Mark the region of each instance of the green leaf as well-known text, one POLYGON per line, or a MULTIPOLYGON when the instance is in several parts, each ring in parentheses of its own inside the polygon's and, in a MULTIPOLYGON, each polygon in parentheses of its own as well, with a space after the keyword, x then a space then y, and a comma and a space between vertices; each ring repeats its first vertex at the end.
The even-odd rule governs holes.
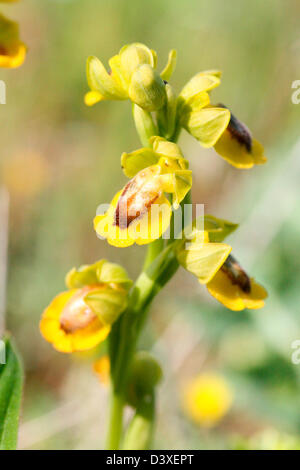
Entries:
POLYGON ((22 392, 23 376, 22 366, 14 347, 10 338, 4 339, 5 347, 6 363, 0 365, 0 450, 13 450, 17 448, 18 427, 22 392))

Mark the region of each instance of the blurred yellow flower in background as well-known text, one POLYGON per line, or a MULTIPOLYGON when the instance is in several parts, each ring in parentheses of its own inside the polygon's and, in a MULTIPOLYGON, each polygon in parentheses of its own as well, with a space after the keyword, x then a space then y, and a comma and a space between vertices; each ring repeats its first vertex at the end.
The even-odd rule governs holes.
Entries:
POLYGON ((192 379, 185 387, 183 391, 183 408, 187 416, 198 425, 205 427, 211 427, 217 425, 223 417, 228 413, 233 401, 233 391, 225 379, 220 375, 212 373, 203 373, 192 379))
POLYGON ((50 168, 48 163, 44 156, 36 152, 19 152, 4 160, 1 166, 1 181, 8 189, 11 195, 17 199, 31 199, 37 196, 44 188, 48 186, 51 177, 50 172, 50 168))
POLYGON ((94 362, 93 367, 94 372, 96 373, 98 377, 100 382, 104 385, 108 385, 110 380, 110 360, 108 356, 109 355, 104 355, 96 361, 94 362))
POLYGON ((14 68, 18 67, 22 65, 25 59, 26 53, 26 48, 24 44, 19 37, 19 27, 17 23, 8 19, 1 14, 0 15, 0 67, 10 68, 14 68))

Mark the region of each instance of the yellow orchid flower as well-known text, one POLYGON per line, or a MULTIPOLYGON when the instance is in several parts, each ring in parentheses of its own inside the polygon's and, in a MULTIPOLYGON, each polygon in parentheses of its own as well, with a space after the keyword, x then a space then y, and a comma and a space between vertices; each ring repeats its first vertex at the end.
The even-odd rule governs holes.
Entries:
POLYGON ((164 193, 172 194, 173 200, 173 206, 176 210, 191 187, 192 181, 191 172, 188 168, 188 162, 183 158, 178 146, 159 137, 154 137, 151 141, 153 149, 143 148, 131 153, 122 155, 121 161, 125 174, 132 178, 126 185, 113 199, 107 212, 103 215, 96 216, 94 220, 94 227, 98 235, 106 239, 112 245, 120 247, 126 247, 136 243, 140 245, 147 244, 160 237, 169 227, 172 211, 172 206, 164 193))
POLYGON ((23 42, 19 38, 19 27, 17 23, 8 19, 0 14, 0 67, 9 68, 14 68, 18 67, 22 65, 25 59, 26 53, 26 48, 23 42))
POLYGON ((210 294, 228 308, 235 311, 239 311, 246 308, 251 309, 258 309, 264 307, 264 301, 267 296, 266 290, 252 278, 251 279, 241 267, 232 255, 229 255, 222 267, 217 272, 213 278, 208 282, 206 286, 210 294))
POLYGON ((68 353, 90 349, 106 339, 114 322, 126 307, 127 303, 127 291, 131 283, 124 269, 117 265, 110 263, 105 260, 101 260, 92 265, 85 265, 77 270, 73 268, 66 276, 66 284, 69 289, 55 297, 43 313, 40 325, 40 330, 43 337, 52 344, 55 349, 61 352, 68 353))
POLYGON ((181 91, 178 98, 178 107, 177 111, 181 126, 183 127, 200 142, 202 146, 208 148, 214 146, 227 127, 230 119, 230 113, 227 109, 220 107, 216 107, 210 106, 210 99, 209 92, 221 84, 220 78, 221 72, 214 70, 198 73, 187 83, 181 91))
POLYGON ((96 361, 94 362, 93 366, 93 370, 96 374, 98 377, 100 382, 104 385, 108 385, 110 381, 110 360, 108 355, 104 355, 96 361))
POLYGON ((85 95, 85 102, 89 107, 100 101, 107 100, 123 100, 130 99, 131 101, 147 111, 154 111, 160 109, 163 105, 166 99, 165 83, 163 77, 169 77, 174 69, 176 61, 176 54, 174 50, 170 52, 167 65, 162 73, 162 78, 155 70, 157 60, 155 52, 143 44, 139 43, 133 43, 122 48, 118 54, 114 56, 109 60, 110 72, 107 72, 101 61, 96 56, 90 56, 87 61, 87 78, 89 86, 91 90, 85 95))
MULTIPOLYGON (((264 155, 264 148, 257 140, 253 138, 247 126, 239 120, 231 113, 231 117, 228 125, 226 129, 214 146, 217 153, 228 162, 235 167, 245 169, 253 167, 256 164, 263 164, 268 160, 264 155)), ((224 104, 220 106, 225 108, 224 104)))
POLYGON ((218 374, 212 373, 203 373, 189 381, 184 387, 183 392, 183 408, 189 418, 197 424, 204 427, 212 427, 218 424, 227 413, 232 405, 233 399, 233 393, 232 389, 224 378, 218 374))

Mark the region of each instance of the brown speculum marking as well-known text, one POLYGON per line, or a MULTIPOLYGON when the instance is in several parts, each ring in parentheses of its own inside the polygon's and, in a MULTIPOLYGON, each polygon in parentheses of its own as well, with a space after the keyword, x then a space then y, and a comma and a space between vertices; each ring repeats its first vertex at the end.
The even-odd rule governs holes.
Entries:
POLYGON ((9 54, 6 48, 5 47, 0 45, 0 55, 6 56, 6 55, 8 56, 9 54))
POLYGON ((251 280, 247 274, 232 255, 229 255, 227 259, 221 268, 221 269, 226 275, 234 285, 238 285, 239 288, 244 292, 248 294, 251 292, 251 280))
MULTIPOLYGON (((231 113, 231 116, 229 124, 227 128, 227 129, 231 135, 231 137, 237 140, 240 144, 245 146, 246 150, 250 153, 252 152, 252 137, 250 132, 246 125, 243 123, 231 113)), ((221 104, 218 106, 228 109, 225 105, 221 104)))
POLYGON ((61 329, 66 333, 70 334, 83 329, 91 325, 97 318, 97 316, 89 306, 85 303, 84 298, 87 293, 100 288, 101 287, 97 287, 86 286, 79 290, 67 303, 61 313, 59 321, 61 329))
POLYGON ((132 222, 146 213, 159 197, 160 195, 159 191, 155 187, 155 183, 152 184, 151 180, 144 178, 145 174, 138 175, 127 183, 118 201, 114 216, 114 224, 122 229, 127 229, 132 222))

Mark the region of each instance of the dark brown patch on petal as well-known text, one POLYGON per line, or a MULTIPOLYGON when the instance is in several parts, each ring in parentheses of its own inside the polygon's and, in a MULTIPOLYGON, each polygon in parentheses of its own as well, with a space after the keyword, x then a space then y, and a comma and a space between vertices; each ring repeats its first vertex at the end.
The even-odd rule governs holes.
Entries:
POLYGON ((4 46, 0 45, 0 55, 4 56, 8 56, 9 54, 7 50, 4 46))
POLYGON ((229 255, 227 259, 221 268, 221 269, 228 277, 234 285, 238 285, 240 289, 244 292, 248 294, 251 292, 251 280, 247 274, 232 255, 229 255))
MULTIPOLYGON (((231 116, 229 124, 227 128, 227 129, 233 138, 237 140, 241 145, 244 145, 249 154, 252 150, 252 137, 250 132, 246 125, 237 118, 231 112, 231 116)), ((225 105, 221 104, 217 106, 222 107, 228 109, 225 105)))
POLYGON ((123 191, 119 199, 115 212, 114 221, 114 225, 118 226, 122 229, 127 229, 132 222, 144 214, 151 206, 156 200, 159 196, 159 194, 149 193, 142 192, 140 188, 136 186, 135 179, 133 179, 128 182, 123 191), (141 201, 137 201, 138 197, 140 197, 141 201))

